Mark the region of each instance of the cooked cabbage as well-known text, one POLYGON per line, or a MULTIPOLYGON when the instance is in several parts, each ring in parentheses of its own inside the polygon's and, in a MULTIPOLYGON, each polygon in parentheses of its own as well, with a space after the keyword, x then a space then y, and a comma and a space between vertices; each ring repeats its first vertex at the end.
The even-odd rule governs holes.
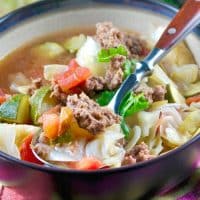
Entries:
POLYGON ((160 118, 159 133, 164 140, 166 145, 172 147, 179 146, 185 143, 189 139, 189 135, 185 134, 182 134, 182 133, 178 131, 178 128, 183 121, 184 112, 184 108, 186 108, 180 104, 180 106, 177 105, 179 104, 167 104, 169 105, 162 106, 160 109, 161 113, 160 118))
POLYGON ((20 158, 19 149, 20 146, 24 138, 29 134, 34 134, 41 130, 39 129, 41 128, 29 125, 25 125, 7 124, 1 123, 0 126, 0 150, 4 152, 17 158, 20 158))
POLYGON ((118 167, 120 166, 125 154, 125 151, 122 145, 119 145, 119 140, 124 138, 124 136, 122 132, 119 124, 115 124, 110 127, 106 128, 104 132, 100 134, 93 140, 86 145, 86 156, 90 157, 91 156, 92 156, 102 161, 105 165, 114 167, 118 167))
POLYGON ((138 118, 139 124, 137 124, 141 127, 142 131, 142 138, 149 136, 150 132, 150 131, 156 123, 158 121, 160 113, 158 111, 152 112, 140 111, 142 112, 138 113, 138 118))
MULTIPOLYGON (((138 142, 144 141, 148 146, 151 154, 156 155, 160 154, 164 147, 168 147, 173 148, 182 145, 192 137, 187 131, 180 131, 180 127, 185 127, 183 126, 189 125, 189 119, 191 120, 191 114, 189 118, 190 119, 184 118, 189 111, 189 107, 185 105, 179 104, 165 104, 158 107, 153 111, 149 112, 143 111, 140 112, 136 115, 137 119, 133 130, 133 134, 128 143, 126 149, 130 149, 134 147, 134 145, 138 142)), ((195 130, 200 126, 197 119, 199 115, 198 111, 193 111, 197 113, 193 117, 193 121, 190 121, 193 128, 188 127, 183 129, 193 130, 193 135, 195 130)))
POLYGON ((162 135, 162 137, 164 140, 164 142, 167 146, 172 148, 177 147, 183 144, 189 140, 190 138, 189 136, 180 134, 175 128, 171 127, 165 129, 165 134, 162 135))
MULTIPOLYGON (((64 146, 52 146, 49 148, 50 147, 46 145, 46 148, 47 148, 49 152, 46 158, 45 159, 52 162, 53 161, 66 162, 77 161, 81 160, 84 156, 84 153, 85 149, 84 149, 86 142, 85 140, 77 140, 68 145, 68 144, 64 146), (76 148, 72 148, 73 145, 76 148)), ((38 144, 41 145, 45 146, 44 144, 38 144)))
POLYGON ((125 147, 126 151, 129 152, 137 143, 141 137, 141 131, 142 133, 141 128, 140 126, 135 126, 134 125, 133 130, 130 135, 128 139, 128 142, 126 146, 125 147))
POLYGON ((194 111, 190 113, 186 116, 184 120, 180 125, 178 129, 180 132, 184 133, 188 133, 193 135, 195 132, 200 126, 200 110, 195 110, 197 111, 194 111))
POLYGON ((47 80, 51 81, 54 77, 55 75, 66 71, 67 67, 66 65, 55 64, 51 64, 49 65, 45 65, 44 68, 44 78, 47 80))
POLYGON ((172 73, 171 72, 171 77, 174 81, 188 83, 193 83, 197 80, 198 76, 198 70, 199 70, 197 65, 195 64, 189 64, 179 67, 174 67, 172 73))
POLYGON ((99 63, 97 59, 98 52, 99 52, 101 48, 99 43, 96 42, 92 37, 88 36, 86 41, 83 45, 79 50, 77 53, 76 60, 80 66, 87 67, 89 68, 94 76, 104 76, 106 71, 106 68, 107 64, 105 63, 99 63))
POLYGON ((146 140, 146 144, 147 144, 151 154, 154 155, 158 156, 160 154, 164 147, 163 146, 163 142, 160 136, 159 135, 151 139, 150 137, 149 140, 146 140))
POLYGON ((169 77, 159 65, 155 65, 157 66, 154 66, 153 73, 148 79, 148 83, 152 86, 160 85, 164 85, 164 86, 169 84, 172 85, 174 86, 172 87, 177 87, 176 85, 169 77))
POLYGON ((34 149, 36 149, 36 152, 39 153, 48 152, 47 154, 45 153, 45 157, 44 159, 50 162, 75 162, 80 160, 84 157, 94 157, 100 160, 107 166, 119 167, 120 166, 125 154, 125 152, 124 148, 120 145, 119 144, 119 140, 124 138, 124 136, 122 132, 121 131, 120 126, 119 124, 115 124, 110 127, 106 128, 104 132, 100 134, 94 139, 88 142, 86 140, 82 139, 74 141, 71 141, 70 143, 60 146, 52 145, 50 146, 46 144, 39 143, 34 146, 34 149))
POLYGON ((198 94, 200 94, 200 81, 197 82, 192 84, 185 85, 187 86, 183 89, 183 95, 187 97, 192 96, 198 94))
POLYGON ((10 75, 9 77, 9 81, 11 82, 10 86, 10 90, 15 93, 28 94, 29 90, 31 86, 31 80, 28 79, 23 73, 19 72, 18 73, 10 75))

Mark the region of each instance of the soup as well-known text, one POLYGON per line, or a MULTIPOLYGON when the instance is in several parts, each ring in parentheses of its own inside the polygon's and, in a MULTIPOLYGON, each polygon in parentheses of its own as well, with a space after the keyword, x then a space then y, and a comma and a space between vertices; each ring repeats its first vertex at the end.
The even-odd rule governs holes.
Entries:
POLYGON ((185 143, 200 132, 200 70, 186 45, 182 43, 169 54, 154 70, 150 76, 145 78, 135 90, 128 93, 123 100, 120 106, 118 115, 107 107, 116 91, 123 82, 135 69, 136 62, 143 59, 151 49, 151 41, 143 38, 137 33, 120 30, 110 22, 97 23, 96 29, 68 30, 35 40, 20 48, 3 59, 0 63, 1 74, 0 79, 1 88, 0 93, 0 150, 20 159, 42 165, 45 161, 56 167, 60 167, 68 169, 87 170, 93 170, 133 165, 139 162, 147 161, 174 149, 185 143), (8 77, 6 82, 4 77, 8 77))

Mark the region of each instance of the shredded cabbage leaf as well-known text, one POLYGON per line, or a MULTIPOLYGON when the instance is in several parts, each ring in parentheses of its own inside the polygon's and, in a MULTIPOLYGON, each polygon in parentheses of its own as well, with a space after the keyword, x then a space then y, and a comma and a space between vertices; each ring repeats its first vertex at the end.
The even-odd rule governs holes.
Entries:
POLYGON ((40 130, 40 128, 35 126, 27 125, 20 125, 12 124, 0 123, 0 150, 10 155, 20 159, 20 156, 19 149, 24 138, 30 134, 35 134, 39 132, 40 130))
POLYGON ((96 158, 102 161, 106 166, 119 167, 120 167, 125 154, 125 151, 122 145, 119 145, 118 141, 121 139, 125 138, 124 137, 123 133, 121 131, 120 126, 119 124, 115 124, 105 129, 105 131, 97 136, 97 138, 93 140, 86 145, 86 154, 89 158, 91 156, 96 158))

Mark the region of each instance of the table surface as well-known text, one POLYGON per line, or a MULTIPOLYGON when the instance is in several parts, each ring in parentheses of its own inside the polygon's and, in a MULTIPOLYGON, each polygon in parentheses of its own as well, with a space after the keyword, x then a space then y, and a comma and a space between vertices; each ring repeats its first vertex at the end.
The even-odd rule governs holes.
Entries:
MULTIPOLYGON (((153 200, 171 200, 175 199, 182 200, 196 200, 200 199, 200 169, 197 169, 196 171, 191 178, 182 183, 179 187, 176 188, 172 191, 166 194, 158 195, 155 197, 151 199, 153 200)), ((40 0, 0 0, 0 16, 2 16, 8 12, 9 12, 15 9, 34 2, 35 2, 40 0)), ((16 192, 17 191, 12 190, 12 188, 2 188, 4 187, 0 188, 0 199, 7 200, 25 200, 25 198, 23 198, 23 195, 18 196, 16 192)), ((178 8, 179 7, 181 6, 180 2, 184 2, 180 0, 179 1, 175 0, 161 0, 164 2, 172 5, 178 8)))

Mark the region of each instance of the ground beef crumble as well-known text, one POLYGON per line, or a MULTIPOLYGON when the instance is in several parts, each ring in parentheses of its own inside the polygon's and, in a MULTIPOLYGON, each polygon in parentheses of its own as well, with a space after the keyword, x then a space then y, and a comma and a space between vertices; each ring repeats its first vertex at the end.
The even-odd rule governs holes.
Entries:
POLYGON ((165 87, 161 85, 158 85, 153 88, 154 91, 152 97, 154 102, 155 101, 161 101, 165 99, 166 89, 165 87))
POLYGON ((102 48, 105 48, 118 47, 118 46, 123 44, 124 36, 124 35, 120 30, 113 26, 112 22, 104 22, 100 23, 97 23, 96 28, 96 37, 97 41, 101 44, 102 48))
POLYGON ((115 57, 111 60, 111 62, 110 67, 108 69, 106 73, 105 78, 106 85, 109 90, 111 90, 115 89, 119 87, 123 81, 123 75, 124 75, 122 67, 124 62, 126 58, 123 56, 117 56, 115 57))
POLYGON ((129 34, 125 34, 124 39, 124 43, 128 50, 129 50, 130 56, 132 58, 137 58, 146 56, 148 54, 149 50, 147 47, 147 43, 143 40, 141 39, 137 36, 129 34))
POLYGON ((143 93, 146 98, 149 102, 150 103, 152 103, 156 101, 161 101, 165 99, 166 89, 164 86, 160 85, 155 86, 154 88, 150 87, 145 83, 141 83, 138 88, 137 87, 135 91, 136 95, 138 93, 143 93))
MULTIPOLYGON (((113 47, 117 47, 120 45, 122 45, 126 47, 130 57, 137 57, 144 56, 144 55, 146 51, 146 43, 137 36, 121 32, 119 29, 113 26, 112 22, 104 22, 102 23, 98 23, 96 26, 97 29, 95 38, 100 44, 102 48, 106 48, 107 49, 113 47)), ((86 81, 84 90, 89 96, 93 96, 95 93, 104 89, 112 90, 118 88, 123 81, 123 71, 122 67, 124 62, 126 58, 127 57, 118 55, 113 58, 106 72, 105 77, 92 77, 86 81)))
POLYGON ((96 92, 101 91, 105 89, 106 83, 104 77, 101 77, 93 76, 88 79, 86 81, 84 85, 83 89, 87 95, 88 94, 91 97, 95 95, 96 92))
POLYGON ((76 94, 67 96, 67 101, 66 103, 67 107, 71 108, 76 119, 80 127, 85 129, 94 134, 96 134, 102 131, 107 127, 111 126, 112 124, 119 123, 120 119, 118 115, 114 114, 112 111, 107 108, 101 107, 84 93, 82 93, 78 95, 76 94))
POLYGON ((59 86, 56 82, 52 81, 51 86, 52 94, 51 92, 51 97, 55 97, 60 103, 65 104, 67 98, 67 94, 61 91, 60 87, 59 86))
POLYGON ((135 146, 130 152, 126 153, 126 154, 122 163, 122 165, 126 165, 135 164, 135 163, 149 160, 155 157, 154 155, 151 155, 147 145, 143 142, 142 143, 135 146))
POLYGON ((120 45, 122 45, 126 47, 128 51, 129 55, 129 57, 133 58, 137 58, 146 56, 147 55, 149 51, 146 41, 142 40, 138 35, 134 34, 126 33, 122 32, 117 28, 113 26, 112 22, 101 22, 103 23, 98 23, 96 26, 97 30, 96 31, 96 37, 95 35, 96 40, 100 43, 101 47, 107 49, 113 47, 117 47, 120 45))
POLYGON ((149 87, 146 83, 142 83, 136 88, 135 92, 136 94, 141 93, 143 93, 145 97, 149 102, 150 103, 154 102, 153 101, 152 96, 154 91, 153 88, 149 87))
POLYGON ((33 94, 35 91, 36 90, 43 86, 43 82, 42 78, 35 78, 37 79, 32 79, 30 89, 29 87, 28 94, 33 95, 33 94))
POLYGON ((126 58, 127 57, 119 55, 112 58, 109 68, 106 72, 105 77, 97 77, 93 76, 88 79, 85 83, 83 89, 87 95, 88 94, 91 97, 95 95, 95 93, 101 91, 105 89, 112 90, 113 90, 119 87, 123 81, 123 76, 124 74, 122 68, 124 62, 126 58))

